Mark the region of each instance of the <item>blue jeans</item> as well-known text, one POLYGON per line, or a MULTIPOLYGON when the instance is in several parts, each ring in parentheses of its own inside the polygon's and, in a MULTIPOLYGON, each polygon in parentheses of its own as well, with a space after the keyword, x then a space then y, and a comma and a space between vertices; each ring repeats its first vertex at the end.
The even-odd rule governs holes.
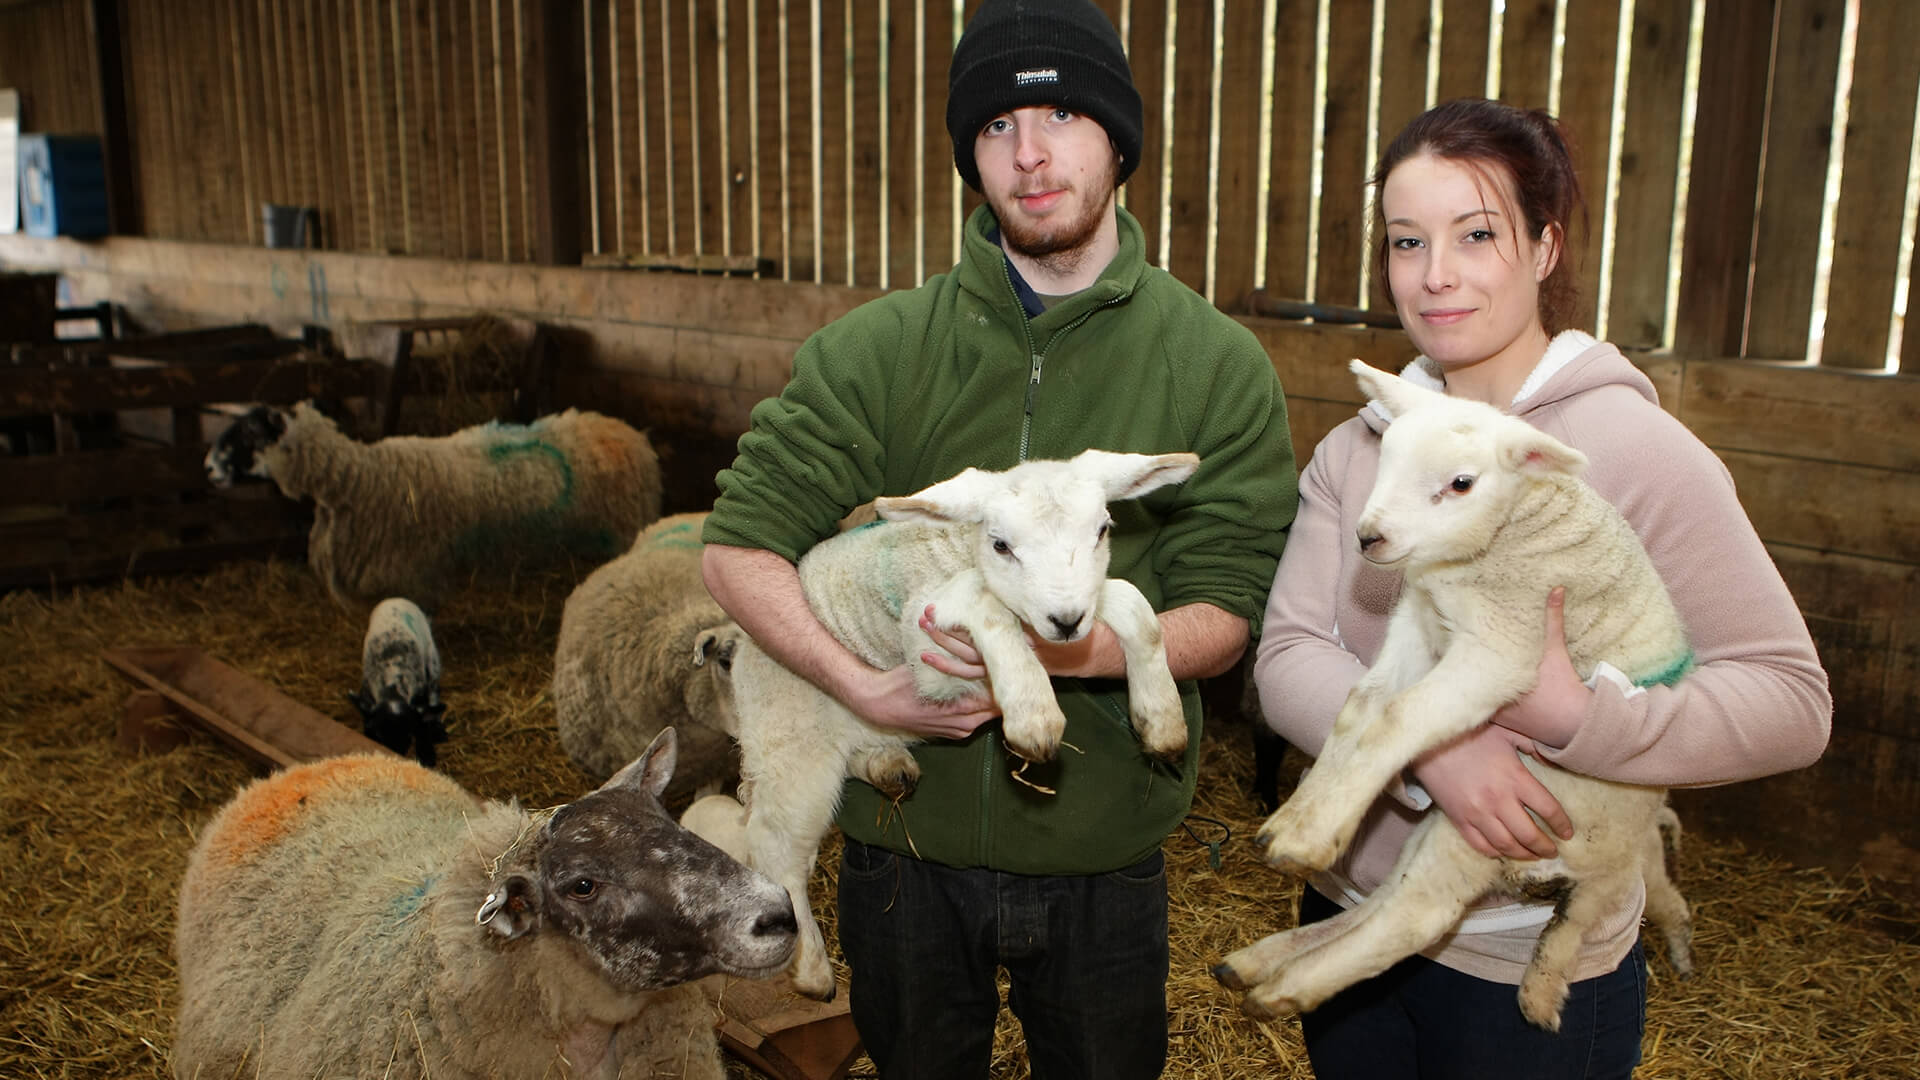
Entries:
POLYGON ((1166 982, 1169 970, 1166 874, 1159 852, 1124 870, 1085 876, 1035 877, 979 869, 961 870, 900 855, 848 839, 843 854, 837 906, 839 940, 851 969, 850 1010, 867 1052, 885 1080, 986 1077, 999 1002, 996 971, 1004 966, 1010 981, 1009 1004, 1022 1027, 1035 1080, 1125 1080, 1160 1076, 1167 1052, 1166 982))
MULTIPOLYGON (((1321 1079, 1391 1077, 1431 1080, 1558 1080, 1628 1078, 1639 1061, 1646 999, 1646 963, 1639 943, 1612 973, 1572 984, 1558 1035, 1530 1025, 1518 1008, 1516 986, 1482 980, 1416 955, 1338 994, 1301 1019, 1314 1074, 1321 1079)), ((1342 909, 1310 887, 1303 890, 1299 922, 1303 925, 1336 915, 1342 909)))

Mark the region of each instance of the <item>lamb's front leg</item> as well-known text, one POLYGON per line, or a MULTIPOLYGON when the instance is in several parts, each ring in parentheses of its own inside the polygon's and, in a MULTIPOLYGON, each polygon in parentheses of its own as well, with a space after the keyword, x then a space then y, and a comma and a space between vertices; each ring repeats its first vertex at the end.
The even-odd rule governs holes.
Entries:
POLYGON ((1188 729, 1176 685, 1169 668, 1161 625, 1149 602, 1137 588, 1123 579, 1110 579, 1104 584, 1098 617, 1112 629, 1124 652, 1130 713, 1134 727, 1148 752, 1167 761, 1179 760, 1187 747, 1188 729))
POLYGON ((807 885, 817 857, 819 843, 832 822, 844 776, 843 763, 819 761, 772 782, 762 778, 756 781, 746 826, 747 863, 788 890, 800 932, 790 968, 794 990, 817 1000, 830 1001, 837 988, 820 929, 811 912, 807 885))
POLYGON ((1002 728, 1009 747, 1024 760, 1047 763, 1055 757, 1065 728, 1065 717, 1057 702, 1050 679, 1028 640, 1019 619, 988 591, 977 569, 954 574, 931 598, 940 628, 967 630, 989 674, 992 691, 1002 715, 1002 728))
POLYGON ((1268 819, 1257 836, 1269 864, 1285 869, 1313 872, 1325 869, 1346 849, 1375 797, 1418 756, 1473 730, 1532 685, 1536 672, 1533 665, 1520 665, 1472 639, 1456 635, 1450 648, 1426 675, 1381 702, 1382 685, 1369 673, 1349 696, 1320 755, 1285 804, 1268 819))

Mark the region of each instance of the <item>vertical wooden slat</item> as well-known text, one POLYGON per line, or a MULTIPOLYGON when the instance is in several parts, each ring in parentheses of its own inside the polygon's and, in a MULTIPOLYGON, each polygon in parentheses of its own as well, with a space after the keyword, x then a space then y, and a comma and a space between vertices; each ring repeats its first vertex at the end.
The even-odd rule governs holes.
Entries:
MULTIPOLYGON (((1635 0, 1616 207, 1607 327, 1609 339, 1625 347, 1658 347, 1664 343, 1670 255, 1675 216, 1687 44, 1691 18, 1691 0, 1635 0)), ((1598 204, 1590 182, 1589 205, 1598 204)))
POLYGON ((846 237, 848 225, 846 171, 850 134, 846 122, 847 89, 846 84, 847 59, 844 46, 847 14, 845 0, 815 0, 819 28, 816 58, 818 98, 815 114, 818 126, 813 140, 818 212, 814 232, 817 242, 816 281, 845 282, 849 273, 846 237))
POLYGON ((1170 169, 1169 248, 1163 257, 1171 274, 1204 295, 1209 291, 1207 256, 1210 199, 1209 180, 1214 173, 1210 153, 1215 15, 1212 1, 1182 4, 1175 26, 1173 127, 1174 139, 1170 169))
POLYGON ((1146 260, 1160 265, 1164 257, 1161 247, 1163 189, 1162 169, 1169 163, 1163 148, 1167 125, 1164 107, 1167 74, 1165 68, 1166 25, 1168 20, 1168 0, 1134 0, 1131 7, 1131 40, 1127 42, 1130 64, 1143 104, 1143 137, 1140 164, 1127 184, 1126 207, 1139 221, 1145 234, 1146 260))
POLYGON ((1843 0, 1782 0, 1772 75, 1773 84, 1755 247, 1747 355, 1755 358, 1800 359, 1807 353, 1832 131, 1831 127, 1845 4, 1843 0))
POLYGON ((1378 143, 1381 147, 1409 121, 1425 110, 1432 22, 1431 0, 1384 0, 1377 122, 1378 143))
POLYGON ((591 221, 587 240, 587 251, 618 251, 624 240, 614 232, 613 201, 614 184, 612 98, 609 16, 606 4, 588 3, 584 15, 587 53, 584 62, 589 73, 590 85, 586 103, 589 133, 595 152, 588 161, 591 221))
POLYGON ((1343 11, 1337 4, 1330 24, 1326 57, 1326 96, 1322 114, 1323 128, 1322 181, 1318 239, 1318 260, 1313 299, 1327 304, 1358 306, 1359 267, 1366 238, 1366 182, 1372 165, 1365 160, 1370 81, 1371 21, 1368 13, 1357 9, 1343 11))
POLYGON ((1216 247, 1212 277, 1214 303, 1226 311, 1241 311, 1256 279, 1255 248, 1258 218, 1262 212, 1258 183, 1260 170, 1261 68, 1264 26, 1263 0, 1228 0, 1223 23, 1219 113, 1220 121, 1218 176, 1215 222, 1216 247))
POLYGON ((1902 342, 1898 366, 1901 374, 1920 375, 1920 303, 1915 303, 1913 291, 1915 287, 1913 283, 1920 280, 1920 243, 1915 243, 1912 263, 1909 269, 1909 290, 1907 307, 1905 311, 1902 342))
POLYGON ((924 218, 924 274, 942 273, 957 260, 952 239, 956 216, 952 194, 956 174, 950 153, 951 141, 945 126, 946 91, 954 46, 953 11, 950 0, 939 0, 926 6, 924 65, 925 79, 923 111, 926 150, 922 165, 925 187, 924 218))
POLYGON ((666 153, 665 188, 654 196, 667 210, 666 250, 677 253, 694 251, 693 235, 696 216, 694 196, 692 103, 691 62, 684 52, 687 13, 684 5, 674 0, 660 0, 659 16, 648 23, 646 32, 652 58, 657 61, 663 90, 662 103, 663 130, 658 143, 666 153))
POLYGON ((1266 228, 1265 289, 1276 297, 1307 299, 1309 236, 1312 202, 1313 135, 1315 124, 1315 89, 1317 0, 1277 0, 1272 42, 1273 102, 1271 120, 1266 228))
POLYGON ((331 250, 351 250, 350 230, 352 198, 351 150, 343 131, 346 96, 341 80, 341 58, 343 42, 338 13, 339 0, 320 0, 315 17, 320 44, 315 56, 316 78, 320 88, 321 144, 320 159, 324 164, 326 206, 322 213, 324 242, 331 250))
POLYGON ((855 241, 849 284, 878 286, 881 272, 881 233, 886 227, 887 209, 880 197, 880 174, 886 166, 881 150, 882 112, 887 90, 881 78, 883 41, 880 27, 884 1, 848 0, 854 33, 851 104, 853 113, 851 150, 855 197, 852 201, 852 224, 855 241))
POLYGON ((1573 268, 1578 293, 1570 325, 1587 330, 1595 329, 1606 221, 1605 206, 1611 162, 1609 158, 1619 40, 1620 6, 1618 0, 1569 0, 1566 21, 1566 43, 1559 104, 1559 117, 1587 197, 1588 214, 1585 235, 1574 236, 1579 264, 1573 268))
MULTIPOLYGON (((1556 6, 1555 0, 1508 0, 1503 17, 1499 88, 1498 97, 1506 103, 1525 108, 1548 108, 1556 6)), ((1569 51, 1599 43, 1582 41, 1577 47, 1570 33, 1567 45, 1569 51)))
POLYGON ((658 195, 665 188, 655 180, 653 170, 664 163, 664 155, 654 149, 653 143, 660 135, 651 122, 659 100, 648 75, 658 76, 657 66, 648 62, 657 38, 658 12, 637 0, 610 0, 607 7, 607 122, 610 142, 603 148, 611 163, 611 217, 607 223, 607 250, 619 253, 646 252, 661 233, 652 226, 655 215, 665 222, 664 205, 658 205, 658 195))
POLYGON ((1437 100, 1444 101, 1456 98, 1485 96, 1490 54, 1490 28, 1492 0, 1446 0, 1443 8, 1437 92, 1437 100))
POLYGON ((888 25, 881 45, 887 50, 888 72, 884 91, 887 109, 883 127, 888 136, 886 161, 888 195, 884 209, 887 244, 881 285, 894 288, 912 287, 920 282, 916 260, 917 236, 914 175, 921 161, 915 155, 915 133, 921 121, 916 88, 915 28, 919 5, 909 0, 890 0, 887 11, 888 25))
MULTIPOLYGON (((1902 220, 1915 120, 1915 94, 1920 71, 1913 52, 1920 43, 1920 5, 1906 0, 1860 0, 1852 90, 1837 214, 1825 334, 1820 362, 1824 366, 1881 370, 1886 363, 1901 235, 1888 224, 1902 220)), ((1909 314, 1917 309, 1909 299, 1909 314)), ((1908 328, 1920 322, 1909 318, 1908 328)))
POLYGON ((696 108, 695 123, 698 139, 694 164, 695 181, 691 191, 696 211, 697 249, 709 253, 726 251, 722 214, 725 203, 726 150, 721 135, 725 124, 721 93, 721 66, 716 17, 720 4, 694 0, 687 5, 692 27, 691 53, 698 57, 693 98, 696 108))
POLYGON ((474 70, 472 126, 476 136, 477 166, 471 180, 477 195, 478 211, 474 224, 478 251, 483 259, 500 258, 499 217, 498 155, 500 150, 498 132, 493 120, 497 109, 493 73, 495 55, 491 45, 490 18, 491 0, 476 1, 469 13, 472 29, 471 42, 474 70))
POLYGON ((537 5, 528 24, 525 54, 529 71, 535 73, 528 86, 534 98, 526 112, 525 141, 531 163, 531 218, 533 258, 548 265, 577 265, 582 250, 585 194, 584 141, 585 56, 581 8, 568 0, 537 5))
POLYGON ((759 253, 753 250, 751 227, 752 201, 755 180, 750 171, 750 85, 754 75, 748 60, 748 0, 723 0, 724 20, 724 66, 725 106, 721 113, 725 133, 722 164, 719 177, 723 229, 729 239, 722 249, 726 254, 759 253))
MULTIPOLYGON (((182 152, 186 131, 182 101, 184 94, 180 85, 182 74, 175 65, 162 64, 157 71, 156 88, 163 116, 160 140, 154 148, 158 160, 165 162, 166 190, 164 228, 158 235, 175 240, 186 235, 188 200, 184 198, 185 184, 183 175, 188 159, 182 152)), ((174 55, 174 39, 179 26, 172 20, 162 17, 155 20, 156 40, 161 43, 161 56, 174 55)))
POLYGON ((1684 239, 1676 348, 1703 357, 1739 355, 1744 337, 1747 281, 1761 147, 1766 123, 1765 106, 1773 24, 1746 5, 1722 1, 1706 4, 1702 36, 1714 46, 1702 50, 1697 111, 1693 134, 1693 169, 1687 197, 1687 234, 1684 239))
POLYGON ((90 44, 91 78, 97 109, 97 130, 101 133, 112 230, 120 234, 138 234, 141 230, 137 176, 132 159, 126 95, 126 68, 119 0, 90 0, 86 8, 87 38, 90 44))
POLYGON ((759 165, 759 211, 762 251, 774 261, 775 272, 783 281, 790 276, 790 247, 788 233, 788 191, 787 128, 784 98, 784 81, 786 49, 785 28, 787 0, 772 0, 759 12, 756 25, 758 124, 756 149, 759 165))
MULTIPOLYGON (((286 77, 294 85, 295 119, 294 135, 299 149, 297 166, 299 170, 296 204, 314 208, 318 217, 327 200, 324 194, 326 169, 320 149, 323 138, 324 110, 316 76, 316 56, 320 28, 315 23, 314 0, 301 0, 291 8, 290 18, 293 34, 291 41, 295 54, 286 77)), ((310 235, 307 239, 309 245, 317 245, 318 237, 310 235)), ((203 72, 208 65, 194 65, 203 72)), ((218 103, 209 101, 210 108, 218 103)))

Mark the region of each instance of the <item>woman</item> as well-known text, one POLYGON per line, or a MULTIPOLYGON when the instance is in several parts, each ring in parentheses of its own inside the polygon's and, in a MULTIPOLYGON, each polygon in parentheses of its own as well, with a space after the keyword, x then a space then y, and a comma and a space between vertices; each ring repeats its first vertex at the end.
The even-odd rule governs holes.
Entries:
MULTIPOLYGON (((1805 624, 1713 453, 1657 405, 1653 384, 1613 347, 1565 326, 1574 293, 1568 226, 1582 208, 1578 178, 1556 122, 1545 114, 1478 99, 1445 103, 1414 119, 1386 149, 1376 172, 1377 266, 1419 356, 1402 374, 1448 393, 1493 403, 1589 455, 1586 479, 1631 521, 1668 586, 1691 636, 1699 667, 1673 687, 1583 686, 1569 662, 1553 604, 1538 688, 1495 714, 1493 723, 1416 761, 1405 784, 1377 800, 1348 853, 1302 895, 1301 922, 1326 918, 1376 889, 1428 804, 1443 812, 1483 855, 1546 858, 1575 825, 1519 761, 1522 753, 1604 779, 1658 786, 1722 784, 1801 767, 1817 759, 1827 740, 1832 701, 1805 624)), ((1587 937, 1558 1035, 1529 1026, 1518 1010, 1514 992, 1551 907, 1490 895, 1440 945, 1344 992, 1302 1018, 1310 1057, 1319 1077, 1628 1077, 1640 1057, 1646 966, 1637 941, 1643 893, 1587 937)), ((1300 478, 1301 505, 1270 596, 1254 675, 1267 721, 1296 747, 1316 756, 1346 695, 1379 650, 1400 579, 1360 558, 1354 528, 1375 476, 1385 417, 1369 407, 1325 438, 1300 478)))

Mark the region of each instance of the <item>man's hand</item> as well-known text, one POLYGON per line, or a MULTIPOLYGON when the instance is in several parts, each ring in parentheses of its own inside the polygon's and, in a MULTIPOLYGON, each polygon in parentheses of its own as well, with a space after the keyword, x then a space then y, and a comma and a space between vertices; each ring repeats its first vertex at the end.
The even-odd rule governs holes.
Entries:
POLYGON ((871 678, 858 679, 845 688, 841 702, 869 724, 925 738, 961 739, 971 735, 977 728, 1000 715, 996 703, 988 695, 973 695, 947 702, 927 701, 918 695, 911 668, 904 665, 887 671, 874 671, 871 678))
MULTIPOLYGON (((1096 620, 1088 634, 1073 643, 1048 642, 1026 629, 1027 640, 1049 675, 1064 677, 1094 677, 1105 674, 1099 670, 1095 659, 1110 649, 1117 655, 1121 653, 1118 641, 1105 623, 1096 620)), ((932 605, 928 605, 920 615, 919 626, 945 653, 934 651, 922 653, 922 660, 934 669, 955 677, 987 681, 988 673, 981 656, 965 629, 942 630, 935 622, 932 605)))
POLYGON ((1572 823, 1558 801, 1522 763, 1518 754, 1534 752, 1532 741, 1505 728, 1490 724, 1424 755, 1413 764, 1413 775, 1472 847, 1485 856, 1520 859, 1551 858, 1558 852, 1553 837, 1541 829, 1529 810, 1564 840, 1573 836, 1572 823))

